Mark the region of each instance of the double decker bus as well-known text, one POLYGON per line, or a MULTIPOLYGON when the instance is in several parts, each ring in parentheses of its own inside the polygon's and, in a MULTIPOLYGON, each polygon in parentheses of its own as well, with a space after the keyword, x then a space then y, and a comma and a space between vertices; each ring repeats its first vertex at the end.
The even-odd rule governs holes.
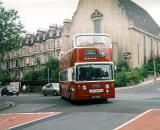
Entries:
POLYGON ((65 53, 61 53, 60 56, 59 68, 60 70, 59 77, 60 77, 59 81, 60 85, 60 94, 62 98, 66 98, 72 100, 83 100, 100 99, 105 100, 109 98, 115 98, 115 90, 114 75, 113 66, 112 51, 112 47, 111 36, 106 34, 79 34, 75 36, 74 37, 72 44, 72 49, 69 51, 65 53))

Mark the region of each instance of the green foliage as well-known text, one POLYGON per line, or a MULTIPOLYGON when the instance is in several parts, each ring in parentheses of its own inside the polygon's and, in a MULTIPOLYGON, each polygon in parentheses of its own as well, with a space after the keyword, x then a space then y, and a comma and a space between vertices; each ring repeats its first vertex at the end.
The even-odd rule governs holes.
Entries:
POLYGON ((18 18, 18 13, 17 11, 13 9, 7 10, 2 6, 2 3, 0 3, 0 53, 2 57, 6 52, 19 47, 21 40, 20 36, 24 31, 23 32, 23 27, 21 23, 20 22, 19 20, 18 22, 19 16, 18 18))
POLYGON ((126 76, 127 74, 127 84, 133 85, 134 84, 139 83, 142 78, 142 77, 138 70, 141 70, 139 69, 134 69, 132 70, 128 72, 127 72, 126 76))
MULTIPOLYGON (((144 63, 144 67, 146 70, 147 71, 151 74, 155 73, 154 72, 154 59, 153 58, 151 59, 145 64, 144 63)), ((155 59, 156 71, 156 72, 160 73, 160 57, 156 57, 155 59)))
POLYGON ((128 70, 127 71, 129 70, 129 66, 127 62, 125 61, 118 61, 120 62, 116 63, 116 66, 117 70, 115 71, 120 72, 124 70, 128 70))
POLYGON ((59 60, 56 58, 50 57, 48 61, 41 69, 41 70, 43 74, 43 78, 46 79, 48 78, 48 67, 49 69, 49 75, 50 79, 55 81, 56 82, 60 81, 59 80, 59 60))
POLYGON ((24 75, 24 80, 31 81, 40 80, 42 77, 42 72, 38 71, 34 71, 36 72, 33 71, 31 72, 29 72, 24 75))
POLYGON ((146 78, 148 74, 147 72, 144 68, 140 69, 142 68, 134 68, 136 69, 132 69, 128 71, 124 70, 120 71, 121 72, 116 72, 115 75, 115 84, 118 88, 119 87, 130 85, 133 85, 139 83, 139 82, 144 80, 145 76, 146 78))
POLYGON ((7 75, 2 75, 4 76, 0 77, 0 82, 2 82, 2 84, 7 84, 11 82, 11 75, 9 74, 5 74, 7 75))
MULTIPOLYGON (((117 65, 117 69, 115 73, 115 85, 118 87, 126 86, 127 85, 131 85, 139 83, 139 82, 144 80, 145 77, 146 79, 149 74, 153 74, 154 72, 154 68, 153 59, 150 59, 149 61, 145 63, 143 68, 141 68, 129 69, 128 64, 126 62, 122 61, 116 64, 117 65)), ((155 61, 156 67, 156 72, 160 73, 160 57, 156 57, 155 61)))
POLYGON ((127 80, 126 75, 127 77, 126 72, 127 71, 123 71, 121 72, 115 73, 115 86, 122 87, 122 86, 126 86, 127 84, 127 80))
POLYGON ((49 69, 49 75, 50 79, 49 77, 50 83, 51 81, 54 82, 59 82, 59 60, 55 58, 51 57, 50 57, 48 62, 43 66, 41 67, 40 71, 30 72, 26 73, 24 76, 23 80, 27 82, 32 82, 30 83, 33 84, 34 84, 34 83, 32 83, 33 82, 35 82, 36 85, 37 84, 41 83, 40 84, 48 83, 48 67, 49 69))
MULTIPOLYGON (((23 84, 28 85, 29 84, 31 86, 43 86, 47 84, 48 82, 48 80, 46 79, 43 79, 39 80, 33 80, 29 81, 27 80, 21 81, 21 86, 25 85, 23 84)), ((54 80, 50 80, 50 83, 55 82, 54 80)))

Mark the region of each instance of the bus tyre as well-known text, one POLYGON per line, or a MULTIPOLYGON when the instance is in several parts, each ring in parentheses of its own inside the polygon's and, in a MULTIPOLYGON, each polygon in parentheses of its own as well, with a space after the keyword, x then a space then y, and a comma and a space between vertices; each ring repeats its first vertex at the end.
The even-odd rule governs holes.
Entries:
POLYGON ((104 103, 108 102, 108 98, 104 99, 103 100, 104 103))
POLYGON ((65 99, 62 95, 61 98, 61 99, 65 99))
POLYGON ((44 94, 42 95, 47 96, 47 93, 45 92, 42 93, 44 94))
POLYGON ((71 92, 69 87, 68 92, 68 100, 71 101, 71 92))

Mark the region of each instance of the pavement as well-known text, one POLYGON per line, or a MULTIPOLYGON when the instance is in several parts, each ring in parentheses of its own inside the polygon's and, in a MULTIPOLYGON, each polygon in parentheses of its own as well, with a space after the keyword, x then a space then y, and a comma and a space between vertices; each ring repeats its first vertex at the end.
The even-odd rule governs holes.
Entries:
POLYGON ((10 107, 10 104, 7 102, 2 102, 4 103, 0 103, 0 110, 6 109, 6 108, 10 107))
MULTIPOLYGON (((149 80, 138 84, 137 85, 129 86, 124 87, 116 88, 116 91, 124 90, 134 88, 143 87, 147 85, 155 83, 160 81, 160 77, 156 79, 157 80, 153 79, 149 80)), ((12 106, 14 106, 16 105, 12 102, 4 102, 0 103, 0 110, 3 110, 12 106)), ((20 93, 19 96, 32 96, 30 95, 34 96, 38 96, 42 94, 40 93, 25 93, 27 94, 20 93)))

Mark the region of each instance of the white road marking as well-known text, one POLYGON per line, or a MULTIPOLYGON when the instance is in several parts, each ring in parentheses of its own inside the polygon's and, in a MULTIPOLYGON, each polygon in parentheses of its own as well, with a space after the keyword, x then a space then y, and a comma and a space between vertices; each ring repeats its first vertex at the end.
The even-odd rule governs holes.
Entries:
POLYGON ((49 114, 60 113, 62 112, 40 112, 38 113, 14 113, 4 114, 0 114, 0 116, 3 115, 11 115, 16 114, 18 115, 21 114, 19 115, 24 114, 49 114))

